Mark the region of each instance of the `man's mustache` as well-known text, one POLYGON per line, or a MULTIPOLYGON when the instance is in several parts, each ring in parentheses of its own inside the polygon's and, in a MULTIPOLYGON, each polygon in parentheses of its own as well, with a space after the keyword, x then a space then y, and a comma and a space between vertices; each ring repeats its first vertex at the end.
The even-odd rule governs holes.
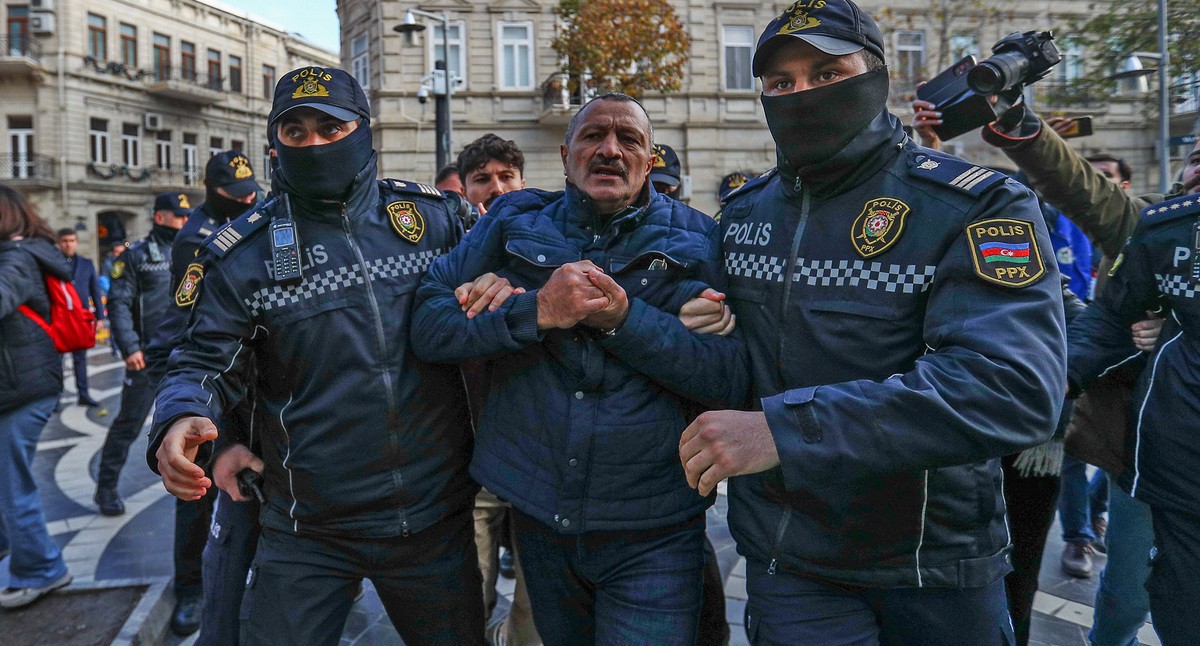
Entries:
POLYGON ((589 172, 594 172, 600 168, 618 175, 623 179, 628 179, 628 170, 621 161, 602 159, 603 158, 590 162, 588 168, 589 172))

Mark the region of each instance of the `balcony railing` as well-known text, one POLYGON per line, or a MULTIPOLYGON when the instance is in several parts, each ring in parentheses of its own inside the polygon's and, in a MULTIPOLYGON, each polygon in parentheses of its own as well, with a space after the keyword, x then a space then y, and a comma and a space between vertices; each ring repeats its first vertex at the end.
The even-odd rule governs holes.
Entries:
POLYGON ((1180 114, 1200 112, 1200 78, 1182 83, 1176 84, 1172 89, 1174 97, 1174 103, 1172 107, 1172 114, 1180 114))
POLYGON ((150 71, 146 79, 148 91, 163 97, 203 104, 216 103, 224 98, 224 79, 197 72, 191 68, 169 66, 167 67, 157 67, 150 71))
POLYGON ((88 173, 91 177, 103 180, 113 180, 137 183, 145 183, 158 187, 168 187, 193 186, 200 183, 201 173, 199 168, 182 169, 178 168, 143 167, 132 167, 119 164, 106 164, 91 162, 87 164, 88 173))
POLYGON ((1044 79, 1031 86, 1034 97, 1032 102, 1034 108, 1089 108, 1098 107, 1105 103, 1104 96, 1093 89, 1079 87, 1067 81, 1048 79, 1044 79))
POLYGON ((597 92, 597 86, 589 75, 571 75, 564 73, 555 73, 546 79, 541 86, 542 90, 542 103, 541 120, 560 118, 567 119, 576 111, 590 100, 597 92))
POLYGON ((42 44, 30 36, 22 36, 0 35, 0 58, 7 57, 23 57, 31 59, 36 62, 40 62, 42 54, 42 44))
POLYGON ((0 158, 0 181, 21 181, 32 180, 53 181, 56 177, 56 161, 52 158, 44 155, 11 153, 1 153, 0 158))

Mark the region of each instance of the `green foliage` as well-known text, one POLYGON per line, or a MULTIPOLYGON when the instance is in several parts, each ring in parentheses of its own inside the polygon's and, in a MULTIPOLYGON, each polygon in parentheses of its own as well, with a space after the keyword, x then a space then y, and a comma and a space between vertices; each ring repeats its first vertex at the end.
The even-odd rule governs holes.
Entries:
POLYGON ((563 71, 572 75, 591 73, 594 87, 600 91, 621 91, 637 96, 646 91, 672 92, 681 89, 684 69, 689 57, 691 39, 668 0, 562 0, 558 8, 565 26, 553 43, 554 48, 564 62, 563 71))

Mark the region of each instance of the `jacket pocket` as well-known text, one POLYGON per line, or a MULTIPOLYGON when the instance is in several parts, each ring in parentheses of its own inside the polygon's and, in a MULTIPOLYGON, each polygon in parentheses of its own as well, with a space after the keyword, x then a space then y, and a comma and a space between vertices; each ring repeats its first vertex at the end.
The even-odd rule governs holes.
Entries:
POLYGON ((581 260, 581 255, 578 250, 560 243, 554 243, 549 240, 539 236, 513 235, 505 243, 505 251, 512 257, 524 263, 529 266, 546 269, 555 269, 562 265, 581 260))

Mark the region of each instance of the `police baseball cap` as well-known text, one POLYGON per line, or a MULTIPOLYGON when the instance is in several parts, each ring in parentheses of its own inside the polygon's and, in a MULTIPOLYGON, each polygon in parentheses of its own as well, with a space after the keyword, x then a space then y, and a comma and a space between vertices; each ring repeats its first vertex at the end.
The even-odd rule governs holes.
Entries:
POLYGON ((343 121, 352 121, 360 118, 370 120, 370 111, 366 97, 358 81, 345 71, 336 68, 304 67, 285 74, 276 85, 268 126, 273 126, 277 119, 293 109, 304 107, 314 108, 343 121))
POLYGON ((663 183, 673 187, 678 186, 680 182, 681 165, 678 156, 670 146, 656 143, 653 147, 654 161, 649 176, 649 181, 663 183))
POLYGON ((718 191, 718 196, 723 201, 729 193, 745 184, 749 179, 746 173, 738 172, 733 172, 723 177, 720 183, 718 191))
POLYGON ((154 204, 153 212, 166 211, 172 212, 178 216, 185 216, 189 215, 191 211, 191 207, 189 199, 187 195, 183 193, 173 192, 165 192, 157 195, 154 204))
POLYGON ((873 20, 855 4, 849 0, 797 0, 767 26, 758 41, 752 64, 753 76, 762 77, 767 60, 779 47, 789 42, 793 38, 802 40, 828 54, 838 56, 850 54, 865 49, 885 61, 882 34, 873 20))
POLYGON ((262 190, 256 181, 252 167, 247 157, 239 151, 229 150, 214 155, 207 164, 205 174, 205 184, 210 187, 224 189, 231 197, 239 199, 262 190))

